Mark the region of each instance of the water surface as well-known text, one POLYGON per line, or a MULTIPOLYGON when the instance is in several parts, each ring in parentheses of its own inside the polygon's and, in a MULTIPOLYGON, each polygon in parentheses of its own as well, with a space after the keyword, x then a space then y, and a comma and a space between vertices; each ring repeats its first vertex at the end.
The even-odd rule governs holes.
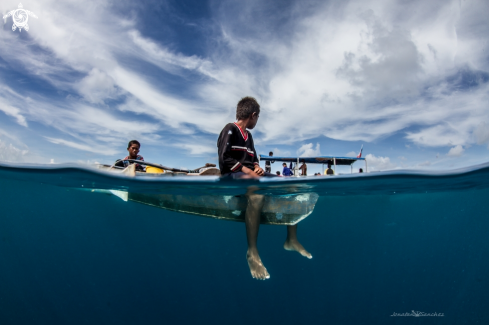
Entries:
POLYGON ((234 182, 213 177, 181 178, 138 177, 130 179, 79 166, 16 166, 4 164, 0 166, 0 318, 3 324, 182 324, 410 324, 414 322, 450 324, 488 324, 489 224, 489 164, 454 171, 434 173, 402 171, 345 176, 234 182), (259 281, 251 279, 245 258, 246 246, 244 224, 182 214, 122 200, 115 196, 91 191, 95 189, 110 189, 146 193, 179 193, 187 195, 217 194, 239 195, 249 186, 256 186, 259 192, 269 195, 315 192, 320 196, 313 213, 299 224, 299 239, 314 257, 311 261, 282 248, 286 232, 284 226, 264 226, 260 228, 259 247, 262 258, 271 275, 271 280, 259 281), (412 312, 443 313, 444 317, 392 317, 393 313, 412 312))

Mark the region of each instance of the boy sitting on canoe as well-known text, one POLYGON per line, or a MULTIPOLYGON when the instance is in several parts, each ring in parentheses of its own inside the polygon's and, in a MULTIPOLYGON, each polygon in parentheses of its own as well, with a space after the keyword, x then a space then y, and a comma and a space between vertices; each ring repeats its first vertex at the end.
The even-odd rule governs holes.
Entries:
MULTIPOLYGON (((219 166, 222 175, 226 177, 237 178, 252 178, 266 176, 277 176, 269 173, 265 173, 259 165, 253 139, 251 133, 246 130, 252 129, 256 126, 260 112, 260 106, 253 97, 245 97, 238 101, 236 115, 237 122, 227 124, 220 133, 217 144, 218 148, 219 166)), ((248 200, 247 210, 245 214, 245 221, 248 244, 247 259, 251 273, 253 278, 264 280, 270 277, 260 258, 257 246, 257 239, 260 222, 261 212, 264 203, 264 199, 263 195, 255 194, 253 189, 249 189, 246 195, 248 200)), ((312 258, 312 255, 304 249, 297 239, 297 225, 292 226, 287 226, 287 238, 284 245, 284 249, 298 252, 305 257, 312 258)))
MULTIPOLYGON (((127 151, 130 154, 121 160, 116 161, 115 166, 123 167, 127 167, 131 164, 133 164, 133 162, 126 161, 129 159, 144 161, 144 158, 138 154, 140 150, 140 143, 136 140, 130 140, 128 144, 127 151)), ((139 171, 145 171, 145 167, 142 166, 138 164, 136 164, 136 170, 139 171)))

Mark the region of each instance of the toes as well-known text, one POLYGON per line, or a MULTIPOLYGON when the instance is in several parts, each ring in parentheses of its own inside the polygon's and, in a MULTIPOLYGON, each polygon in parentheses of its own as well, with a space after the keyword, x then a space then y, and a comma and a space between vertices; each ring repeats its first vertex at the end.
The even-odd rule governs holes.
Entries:
POLYGON ((261 280, 265 280, 270 278, 270 277, 269 273, 265 270, 262 272, 256 272, 256 271, 251 273, 251 274, 254 279, 261 280))

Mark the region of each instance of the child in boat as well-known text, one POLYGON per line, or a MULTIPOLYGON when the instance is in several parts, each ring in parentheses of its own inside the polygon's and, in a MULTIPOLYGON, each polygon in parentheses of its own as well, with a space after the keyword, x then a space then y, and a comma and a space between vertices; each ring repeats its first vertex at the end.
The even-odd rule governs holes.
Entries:
MULTIPOLYGON (((247 129, 252 129, 256 126, 260 112, 260 106, 254 97, 245 97, 238 101, 236 115, 237 122, 227 124, 220 133, 217 144, 218 148, 219 166, 221 173, 224 177, 239 178, 254 178, 266 176, 277 176, 266 172, 259 166, 253 139, 251 134, 247 129)), ((245 221, 248 244, 247 259, 251 274, 253 278, 264 280, 271 277, 262 262, 257 247, 257 240, 260 223, 261 212, 264 202, 264 196, 259 194, 255 194, 253 189, 250 188, 246 194, 248 201, 247 209, 245 215, 245 221)), ((286 250, 296 251, 308 258, 312 258, 312 255, 304 249, 297 239, 297 225, 287 227, 287 237, 284 246, 286 250)))
POLYGON ((293 174, 293 172, 289 169, 291 168, 288 168, 286 163, 283 163, 283 170, 282 172, 283 176, 292 176, 293 174))
POLYGON ((301 171, 301 175, 303 176, 307 176, 307 165, 304 161, 301 166, 299 168, 301 171))
POLYGON ((335 175, 334 171, 333 170, 332 168, 331 170, 331 163, 332 162, 328 161, 328 168, 325 170, 324 175, 335 175))
MULTIPOLYGON (((144 158, 138 154, 140 150, 140 143, 136 140, 130 140, 128 144, 127 151, 130 154, 121 160, 118 160, 115 165, 115 166, 126 167, 134 163, 132 162, 127 161, 128 159, 144 161, 144 158)), ((145 171, 145 167, 138 164, 136 164, 136 170, 139 171, 145 171)))
MULTIPOLYGON (((268 159, 265 163, 265 172, 271 173, 271 163, 275 162, 273 161, 269 161, 268 159)), ((273 156, 273 152, 269 152, 269 156, 273 156)))

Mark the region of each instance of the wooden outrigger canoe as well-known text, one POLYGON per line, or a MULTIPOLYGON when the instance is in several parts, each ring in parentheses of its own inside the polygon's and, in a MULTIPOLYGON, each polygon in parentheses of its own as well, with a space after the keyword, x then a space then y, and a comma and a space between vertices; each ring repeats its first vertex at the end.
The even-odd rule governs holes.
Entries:
MULTIPOLYGON (((218 219, 244 222, 247 205, 247 199, 245 195, 235 196, 211 195, 188 196, 182 195, 160 194, 149 194, 127 193, 127 199, 136 202, 168 210, 218 219)), ((315 193, 293 194, 292 195, 264 196, 264 203, 261 214, 261 224, 286 225, 294 225, 304 219, 312 213, 319 196, 315 193)))
MULTIPOLYGON (((177 212, 198 215, 218 219, 244 222, 248 201, 245 195, 232 196, 220 195, 183 195, 161 194, 136 193, 110 190, 110 192, 126 201, 131 201, 177 212)), ((294 225, 304 219, 312 213, 318 198, 317 193, 304 193, 302 194, 274 195, 264 195, 264 202, 261 214, 261 224, 286 225, 294 225)), ((121 172, 129 176, 136 176, 134 166, 135 165, 131 165, 121 172)), ((204 175, 213 169, 204 169, 199 175, 204 175)))

